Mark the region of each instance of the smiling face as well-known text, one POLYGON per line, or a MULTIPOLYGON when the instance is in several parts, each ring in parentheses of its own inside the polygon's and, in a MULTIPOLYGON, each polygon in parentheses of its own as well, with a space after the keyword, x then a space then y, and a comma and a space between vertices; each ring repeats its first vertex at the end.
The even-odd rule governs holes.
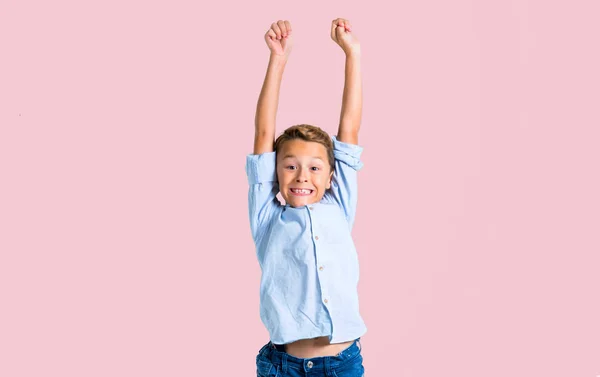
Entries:
POLYGON ((280 192, 286 203, 293 207, 298 207, 319 202, 331 184, 332 172, 329 164, 327 150, 324 145, 317 142, 306 141, 299 139, 285 141, 277 155, 277 174, 280 192))

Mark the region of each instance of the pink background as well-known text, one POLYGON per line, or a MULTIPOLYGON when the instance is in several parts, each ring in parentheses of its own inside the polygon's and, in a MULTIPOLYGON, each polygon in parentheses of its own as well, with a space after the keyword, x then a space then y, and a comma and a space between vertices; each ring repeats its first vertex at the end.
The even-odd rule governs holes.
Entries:
POLYGON ((259 268, 249 230, 245 155, 252 152, 255 107, 269 58, 263 36, 274 20, 290 19, 296 42, 282 82, 277 131, 297 123, 315 124, 334 134, 342 105, 344 52, 329 38, 330 22, 339 16, 350 20, 362 46, 364 108, 360 142, 364 149, 358 210, 354 234, 361 264, 360 301, 368 332, 362 339, 366 376, 438 377, 569 376, 593 377, 600 374, 600 137, 599 2, 583 1, 257 2, 12 1, 4 0, 0 16, 0 376, 253 376, 256 352, 269 338, 259 318, 259 268))

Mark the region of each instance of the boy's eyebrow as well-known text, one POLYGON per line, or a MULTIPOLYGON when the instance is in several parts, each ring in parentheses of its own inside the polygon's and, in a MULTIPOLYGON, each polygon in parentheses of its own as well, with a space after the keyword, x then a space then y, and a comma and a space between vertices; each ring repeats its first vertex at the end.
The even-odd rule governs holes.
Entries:
MULTIPOLYGON (((281 159, 294 158, 297 156, 291 154, 288 154, 286 155, 281 159)), ((317 156, 312 156, 312 158, 318 159, 322 161, 324 160, 321 157, 317 156)))

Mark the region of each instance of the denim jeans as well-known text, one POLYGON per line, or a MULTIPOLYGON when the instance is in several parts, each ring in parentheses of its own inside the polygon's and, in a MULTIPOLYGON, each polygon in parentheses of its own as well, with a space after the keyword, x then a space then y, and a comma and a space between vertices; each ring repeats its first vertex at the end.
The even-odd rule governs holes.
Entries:
POLYGON ((295 357, 286 353, 281 345, 274 345, 271 341, 261 348, 256 358, 257 373, 257 377, 364 377, 363 358, 361 354, 360 338, 358 338, 348 347, 335 356, 331 356, 308 358, 304 359, 295 357))

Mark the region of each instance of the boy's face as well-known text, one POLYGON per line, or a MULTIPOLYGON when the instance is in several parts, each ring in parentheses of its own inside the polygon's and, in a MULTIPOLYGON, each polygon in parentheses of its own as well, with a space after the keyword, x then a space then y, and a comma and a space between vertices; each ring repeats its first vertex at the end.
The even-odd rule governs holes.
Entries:
POLYGON ((298 207, 319 202, 325 193, 326 189, 330 188, 332 173, 330 170, 326 148, 322 144, 315 142, 309 142, 299 139, 294 139, 285 142, 277 154, 277 174, 280 192, 286 203, 293 207, 298 207))

